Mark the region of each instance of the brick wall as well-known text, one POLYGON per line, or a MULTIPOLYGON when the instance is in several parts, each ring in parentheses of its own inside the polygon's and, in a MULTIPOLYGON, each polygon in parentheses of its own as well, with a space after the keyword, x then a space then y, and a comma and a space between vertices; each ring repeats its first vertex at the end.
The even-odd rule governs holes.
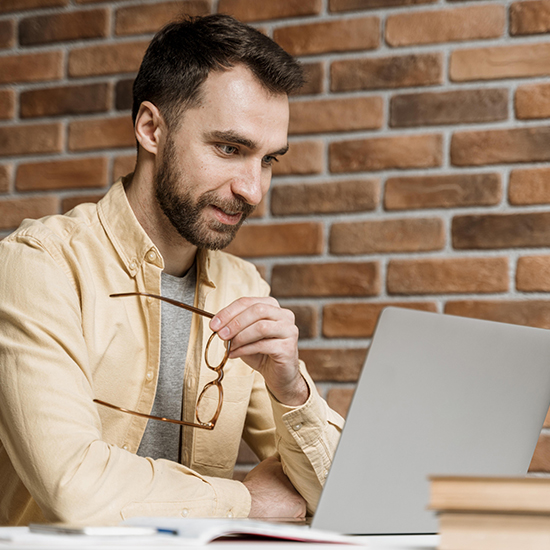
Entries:
MULTIPOLYGON (((131 81, 152 33, 179 13, 201 14, 225 12, 258 26, 303 62, 310 80, 291 105, 290 152, 276 167, 272 190, 252 220, 242 230, 230 250, 255 261, 282 303, 294 310, 301 330, 301 352, 325 397, 338 410, 345 414, 380 310, 388 304, 550 328, 550 38, 550 0, 505 1, 405 0, 186 0, 175 2, 146 0, 0 0, 0 236, 8 233, 24 218, 65 211, 83 200, 97 200, 115 178, 133 169, 134 141, 130 119, 131 81)), ((532 468, 550 472, 550 436, 544 431, 532 468)), ((243 450, 243 461, 253 459, 243 450)))

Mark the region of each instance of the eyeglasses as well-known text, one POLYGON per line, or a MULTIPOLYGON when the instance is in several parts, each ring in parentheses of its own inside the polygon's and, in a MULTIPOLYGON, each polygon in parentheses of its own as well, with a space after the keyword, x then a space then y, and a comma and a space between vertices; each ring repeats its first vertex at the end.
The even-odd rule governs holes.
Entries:
MULTIPOLYGON (((224 375, 223 369, 228 359, 230 349, 231 341, 224 342, 225 348, 225 352, 223 357, 217 366, 212 365, 209 359, 210 349, 211 344, 218 332, 212 332, 208 340, 205 350, 205 362, 208 368, 217 373, 217 378, 211 381, 206 383, 198 398, 195 411, 196 423, 149 415, 117 406, 95 398, 94 402, 118 411, 131 414, 136 416, 180 425, 212 430, 215 426, 220 414, 223 402, 223 388, 221 382, 224 375), (207 393, 213 387, 217 392, 217 407, 208 421, 203 420, 200 413, 201 405, 207 393)), ((160 300, 208 318, 213 318, 214 314, 205 311, 178 301, 158 295, 140 292, 131 292, 129 293, 122 293, 112 294, 109 296, 114 298, 132 296, 142 296, 160 300)))

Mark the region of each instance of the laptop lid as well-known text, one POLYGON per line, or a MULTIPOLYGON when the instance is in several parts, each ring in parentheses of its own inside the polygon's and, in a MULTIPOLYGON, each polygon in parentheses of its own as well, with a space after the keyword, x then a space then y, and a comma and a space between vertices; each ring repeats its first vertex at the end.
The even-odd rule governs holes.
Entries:
POLYGON ((429 498, 428 476, 434 474, 523 475, 527 472, 550 402, 550 331, 534 328, 404 309, 388 308, 382 313, 349 410, 346 423, 312 523, 312 527, 350 534, 408 534, 437 532, 438 525, 436 515, 427 509, 429 498))

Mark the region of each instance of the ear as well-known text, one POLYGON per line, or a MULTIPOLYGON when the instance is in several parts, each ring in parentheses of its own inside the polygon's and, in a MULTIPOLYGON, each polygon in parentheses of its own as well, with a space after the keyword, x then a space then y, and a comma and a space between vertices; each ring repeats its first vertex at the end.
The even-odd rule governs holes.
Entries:
POLYGON ((141 103, 137 116, 134 129, 136 138, 141 147, 150 153, 156 155, 158 151, 159 142, 165 126, 161 115, 157 107, 149 101, 145 101, 141 103))

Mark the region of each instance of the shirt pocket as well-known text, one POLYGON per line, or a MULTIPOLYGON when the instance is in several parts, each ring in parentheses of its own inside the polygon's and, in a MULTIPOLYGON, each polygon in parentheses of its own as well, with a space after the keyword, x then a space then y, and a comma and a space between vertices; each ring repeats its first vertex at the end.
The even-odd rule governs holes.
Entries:
MULTIPOLYGON (((224 378, 222 383, 224 396, 221 412, 217 422, 213 430, 195 429, 193 459, 194 464, 203 466, 208 469, 200 468, 201 473, 223 477, 230 477, 235 464, 248 408, 254 376, 254 371, 244 375, 224 378), (215 471, 210 471, 211 467, 215 471)), ((215 409, 215 402, 210 406, 215 409)), ((212 399, 206 395, 204 399, 212 399)))

